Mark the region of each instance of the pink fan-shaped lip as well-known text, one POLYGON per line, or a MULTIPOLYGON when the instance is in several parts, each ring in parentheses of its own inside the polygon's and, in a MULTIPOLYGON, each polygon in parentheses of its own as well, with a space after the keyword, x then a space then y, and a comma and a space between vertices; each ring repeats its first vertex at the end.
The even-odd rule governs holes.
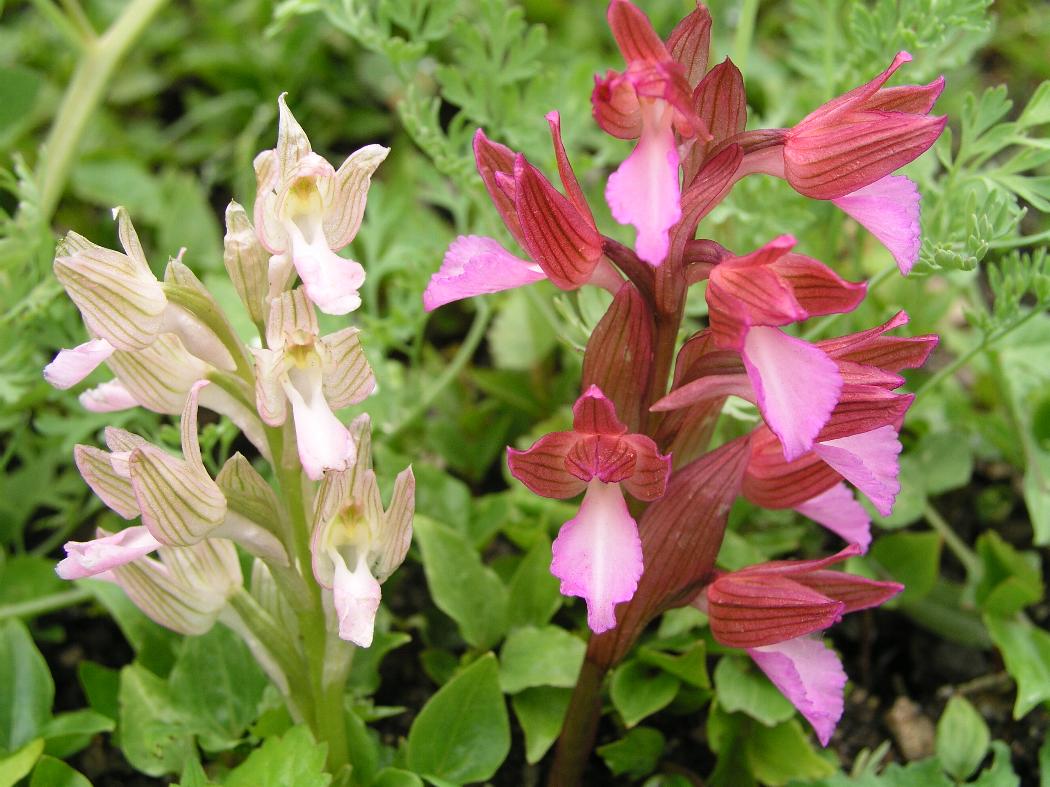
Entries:
POLYGON ((497 292, 527 285, 546 278, 539 267, 508 252, 495 239, 479 236, 460 236, 449 246, 440 269, 432 277, 423 295, 424 307, 428 312, 448 303, 477 295, 497 292))

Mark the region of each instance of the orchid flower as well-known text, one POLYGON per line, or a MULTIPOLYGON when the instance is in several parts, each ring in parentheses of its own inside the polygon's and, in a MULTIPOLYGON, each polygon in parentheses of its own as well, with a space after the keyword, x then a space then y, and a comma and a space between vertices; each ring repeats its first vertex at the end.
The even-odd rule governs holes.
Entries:
POLYGON ((338 256, 335 252, 350 244, 360 227, 372 174, 389 152, 388 148, 373 144, 360 149, 347 158, 337 170, 321 156, 313 153, 309 139, 288 108, 283 93, 279 98, 279 123, 277 147, 258 154, 254 163, 257 180, 257 192, 255 206, 255 229, 262 244, 273 256, 270 263, 271 295, 282 289, 293 266, 312 301, 326 314, 342 315, 354 310, 360 305, 359 291, 366 274, 360 263, 338 256))
POLYGON ((623 487, 639 500, 652 501, 663 495, 671 468, 670 457, 661 455, 651 438, 627 431, 627 427, 617 418, 614 406, 597 386, 591 386, 574 404, 573 430, 548 434, 523 452, 508 447, 508 463, 512 474, 536 494, 562 500, 586 491, 578 515, 564 524, 553 546, 552 573, 561 580, 561 593, 585 598, 588 610, 588 625, 597 634, 616 626, 615 605, 632 599, 643 569, 641 544, 636 523, 627 508, 623 487))
POLYGON ((711 135, 693 109, 690 86, 684 67, 676 61, 643 12, 627 0, 611 0, 607 20, 628 67, 624 73, 610 72, 603 78, 596 77, 592 100, 595 119, 604 130, 616 137, 639 140, 634 151, 609 178, 606 189, 606 198, 614 218, 622 224, 631 224, 638 230, 635 248, 640 259, 658 267, 668 254, 670 230, 682 216, 680 201, 679 156, 676 137, 710 139, 711 135))
POLYGON ((352 437, 343 423, 334 415, 333 411, 361 401, 375 390, 375 379, 361 346, 358 328, 350 327, 320 338, 316 314, 303 287, 282 293, 271 301, 266 333, 268 349, 253 349, 256 365, 256 400, 258 411, 264 422, 273 427, 285 423, 289 402, 294 420, 299 456, 304 470, 310 479, 319 480, 326 469, 342 470, 348 467, 355 453, 352 437))
POLYGON ((509 252, 496 239, 480 236, 460 236, 449 247, 438 272, 433 275, 423 295, 424 306, 429 311, 459 299, 519 287, 547 278, 561 289, 575 289, 589 282, 615 291, 622 280, 602 256, 602 238, 565 153, 558 114, 552 111, 547 116, 565 195, 557 191, 544 176, 521 155, 490 139, 479 129, 474 138, 474 151, 478 170, 493 202, 508 229, 532 260, 524 260, 509 252))
POLYGON ((349 469, 326 472, 318 495, 311 547, 314 576, 322 587, 330 590, 337 619, 339 637, 368 648, 373 641, 375 616, 381 599, 380 586, 404 560, 411 541, 415 482, 411 467, 405 469, 396 478, 389 508, 384 512, 375 474, 371 467, 370 418, 365 414, 357 418, 351 426, 357 453, 349 469))
POLYGON ((826 568, 861 552, 853 545, 826 559, 799 561, 774 561, 723 574, 708 585, 695 603, 707 612, 713 637, 724 646, 743 648, 815 729, 822 744, 826 746, 843 710, 843 690, 847 679, 837 656, 812 635, 838 622, 844 614, 880 605, 904 589, 899 583, 876 581, 826 568))

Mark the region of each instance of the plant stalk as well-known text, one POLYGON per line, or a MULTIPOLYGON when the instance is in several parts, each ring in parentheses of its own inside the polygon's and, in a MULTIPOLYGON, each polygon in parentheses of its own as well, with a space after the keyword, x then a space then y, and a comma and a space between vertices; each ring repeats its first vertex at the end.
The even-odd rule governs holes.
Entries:
POLYGON ((590 753, 593 747, 601 714, 601 687, 606 669, 594 662, 585 658, 572 695, 557 745, 554 762, 548 777, 547 787, 576 787, 583 783, 582 778, 590 753))

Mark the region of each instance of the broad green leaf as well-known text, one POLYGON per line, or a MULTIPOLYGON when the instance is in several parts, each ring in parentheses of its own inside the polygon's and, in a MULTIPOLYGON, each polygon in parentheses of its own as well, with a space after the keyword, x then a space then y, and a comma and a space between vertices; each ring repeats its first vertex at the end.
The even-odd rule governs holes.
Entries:
MULTIPOLYGON (((971 784, 975 787, 1018 787, 1021 783, 1020 779, 1013 769, 1011 762, 1011 752, 1009 746, 1002 741, 992 741, 991 746, 993 754, 993 760, 989 767, 983 770, 971 784)), ((1043 766, 1041 778, 1044 785, 1050 778, 1050 773, 1043 766)))
POLYGON ((210 780, 204 770, 199 761, 195 759, 190 759, 186 763, 182 770, 180 780, 177 787, 212 787, 215 783, 210 780))
POLYGON ((222 268, 222 238, 215 212, 209 204, 207 195, 199 179, 187 173, 172 170, 165 173, 160 182, 161 196, 164 201, 164 214, 157 222, 157 251, 162 259, 177 256, 182 248, 186 248, 185 263, 198 273, 222 268))
POLYGON ((331 776, 325 772, 326 744, 315 742, 308 728, 298 725, 279 738, 269 738, 257 749, 252 752, 245 761, 228 775, 224 783, 226 787, 286 787, 291 784, 300 787, 327 787, 331 782, 331 776))
POLYGON ((55 574, 55 560, 28 555, 15 555, 0 561, 0 605, 12 604, 33 599, 38 599, 50 594, 69 590, 70 585, 55 574))
POLYGON ((195 720, 201 745, 205 750, 218 751, 233 747, 257 716, 261 699, 268 681, 242 640, 225 626, 215 626, 203 636, 186 638, 169 679, 170 688, 180 707, 195 720))
MULTIPOLYGON (((155 219, 163 210, 163 193, 158 178, 137 160, 133 158, 110 158, 85 159, 74 166, 70 179, 71 189, 78 198, 107 210, 119 205, 125 206, 136 224, 155 219)), ((154 273, 159 270, 155 261, 154 273)))
POLYGON ((473 546, 459 533, 426 517, 417 515, 414 524, 414 532, 423 554, 424 572, 436 606, 455 620, 465 641, 476 648, 483 649, 495 645, 506 629, 508 592, 494 571, 483 565, 473 546))
POLYGON ((664 735, 656 729, 645 727, 637 727, 628 731, 622 739, 599 747, 596 750, 612 773, 618 776, 625 775, 633 779, 640 779, 653 771, 658 764, 666 743, 664 735))
POLYGON ((985 615, 985 623, 993 641, 1001 652, 1008 672, 1017 684, 1017 693, 1013 713, 1014 719, 1020 719, 1037 705, 1050 699, 1050 633, 1034 626, 1026 619, 1020 616, 1011 619, 993 615, 985 615))
POLYGON ((531 546, 520 562, 509 584, 509 598, 508 619, 510 627, 527 625, 544 626, 562 605, 563 601, 559 588, 559 581, 550 573, 551 553, 551 544, 545 533, 531 546))
MULTIPOLYGON (((372 645, 366 649, 358 649, 355 653, 351 668, 348 685, 364 694, 374 694, 380 684, 379 667, 384 657, 390 652, 412 641, 411 636, 403 632, 382 631, 377 626, 372 645)), ((381 607, 380 616, 386 614, 381 607)))
POLYGON ((77 666, 77 673, 79 682, 92 709, 114 721, 118 720, 119 712, 118 696, 120 683, 120 674, 118 670, 111 669, 91 661, 81 661, 77 666))
POLYGON ((6 143, 21 131, 32 118, 32 112, 45 81, 37 71, 17 65, 6 65, 0 69, 0 147, 6 147, 6 143))
POLYGON ((916 459, 906 453, 900 460, 900 477, 901 489, 895 500, 892 513, 887 518, 878 514, 866 499, 862 499, 862 503, 879 525, 885 528, 898 528, 911 524, 921 518, 926 502, 926 491, 922 481, 923 468, 916 459))
POLYGON ((120 711, 118 726, 121 747, 127 760, 137 769, 150 776, 159 776, 180 771, 187 758, 196 757, 196 750, 193 740, 194 722, 184 714, 173 696, 167 683, 137 662, 121 669, 121 683, 119 695, 120 711))
POLYGON ((34 770, 28 787, 92 787, 90 781, 83 775, 68 765, 60 759, 46 755, 41 757, 34 770))
POLYGON ((672 654, 659 651, 644 646, 639 648, 637 657, 642 662, 661 669, 688 684, 700 689, 709 689, 711 685, 706 666, 706 646, 703 640, 697 640, 687 651, 681 654, 672 654))
POLYGON ((662 670, 652 668, 636 660, 630 660, 619 666, 613 674, 610 687, 610 696, 613 704, 627 727, 633 727, 643 719, 667 706, 675 699, 681 682, 675 677, 662 670))
POLYGON ((876 540, 869 555, 876 561, 896 580, 904 584, 906 588, 899 597, 901 602, 912 601, 924 597, 933 587, 937 580, 942 542, 939 534, 931 532, 917 533, 908 532, 886 535, 876 540))
POLYGON ((114 618, 128 642, 136 652, 137 659, 143 666, 159 675, 166 675, 174 664, 176 648, 181 641, 177 634, 160 626, 143 614, 128 598, 120 587, 112 583, 85 579, 81 584, 91 590, 96 599, 114 618))
POLYGON ((370 785, 379 768, 380 756, 380 746, 378 736, 374 731, 370 730, 358 714, 348 708, 345 715, 348 749, 352 753, 353 765, 353 779, 355 783, 362 785, 370 785))
POLYGON ((742 712, 770 727, 788 720, 794 716, 795 709, 765 675, 743 658, 723 656, 715 668, 713 678, 720 708, 727 712, 742 712))
POLYGON ((507 636, 500 653, 500 685, 504 693, 513 694, 524 689, 539 686, 551 686, 569 688, 575 686, 586 648, 585 642, 563 629, 552 625, 541 628, 526 627, 514 630, 507 636))
POLYGON ((526 759, 531 765, 540 761, 559 736, 572 692, 571 689, 542 686, 523 690, 511 698, 512 707, 525 735, 526 759))
POLYGON ((535 368, 555 347, 557 340, 551 321, 541 308, 545 305, 550 312, 549 297, 545 291, 527 292, 522 288, 511 292, 504 301, 488 333, 488 344, 493 354, 496 367, 501 369, 528 370, 535 368))
POLYGON ((37 738, 27 743, 20 748, 7 755, 0 755, 0 787, 10 787, 18 782, 29 773, 41 756, 44 746, 43 738, 37 738))
POLYGON ((978 538, 975 549, 981 560, 981 573, 976 589, 976 601, 983 611, 1007 617, 1040 600, 1044 593, 1039 556, 1031 553, 1021 553, 1008 544, 995 531, 987 531, 978 538))
POLYGON ((911 453, 922 467, 921 480, 927 495, 936 495, 967 485, 973 472, 973 454, 967 442, 959 437, 958 433, 946 432, 926 434, 911 453))
POLYGON ((508 715, 499 686, 498 665, 495 656, 490 653, 483 656, 446 684, 428 701, 411 725, 407 742, 407 763, 412 770, 422 775, 433 776, 460 784, 485 781, 494 775, 508 754, 510 747, 510 732, 508 715))
POLYGON ((64 759, 86 747, 95 735, 102 732, 111 732, 115 727, 115 720, 90 709, 81 709, 56 715, 47 722, 42 729, 41 733, 46 740, 46 753, 53 757, 64 759))
POLYGON ((987 752, 990 740, 989 730, 985 721, 972 705, 960 694, 951 697, 937 724, 936 737, 936 754, 945 770, 958 781, 966 781, 978 766, 987 752))
POLYGON ((423 787, 423 781, 415 774, 398 768, 386 767, 378 773, 373 781, 369 783, 369 787, 423 787))
POLYGON ((763 784, 778 787, 793 779, 810 780, 830 775, 836 770, 834 766, 818 754, 810 742, 810 738, 796 719, 771 727, 752 723, 745 739, 745 749, 747 760, 754 775, 763 784))
POLYGON ((54 684, 47 663, 37 649, 27 628, 20 620, 7 620, 0 628, 0 751, 13 751, 39 736, 50 715, 55 691, 54 684))

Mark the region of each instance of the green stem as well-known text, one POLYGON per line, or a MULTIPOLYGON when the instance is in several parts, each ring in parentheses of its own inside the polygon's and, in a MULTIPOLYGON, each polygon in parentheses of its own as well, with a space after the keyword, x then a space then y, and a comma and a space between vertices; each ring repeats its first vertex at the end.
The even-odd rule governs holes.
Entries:
POLYGON ((740 11, 737 28, 734 36, 733 49, 733 61, 741 71, 746 72, 749 53, 751 48, 757 13, 759 3, 758 0, 743 0, 740 11))
POLYGON ((949 523, 931 504, 927 503, 923 512, 924 517, 931 527, 941 535, 949 549, 963 565, 971 578, 976 577, 980 569, 980 559, 956 533, 949 523))
POLYGON ((39 210, 43 220, 49 222, 63 191, 79 143, 88 120, 102 100, 103 94, 118 64, 155 15, 168 0, 131 0, 111 27, 97 39, 84 41, 84 54, 66 90, 44 146, 45 154, 42 161, 39 210))
POLYGON ((916 394, 917 400, 922 401, 922 394, 934 388, 984 350, 992 346, 1004 337, 1037 315, 1044 313, 1038 309, 1033 309, 1008 324, 989 334, 968 351, 957 357, 951 362, 940 369, 917 389, 916 394))
POLYGON ((33 4, 41 15, 46 17, 55 27, 78 51, 82 51, 88 47, 91 38, 82 33, 74 23, 50 0, 32 0, 33 4))
POLYGON ((1002 240, 989 243, 989 249, 1010 249, 1037 244, 1046 241, 1050 241, 1050 230, 1045 231, 1037 234, 1002 240))
POLYGON ((484 335, 492 316, 491 308, 482 298, 475 301, 477 310, 468 334, 451 362, 433 384, 428 386, 425 392, 416 405, 387 435, 390 440, 394 439, 417 420, 423 416, 437 397, 459 374, 475 353, 484 335))
POLYGON ((49 613, 85 602, 91 599, 93 595, 87 590, 78 588, 33 599, 27 601, 0 606, 0 620, 11 618, 30 618, 49 613))
POLYGON ((61 3, 66 13, 73 23, 82 33, 85 38, 92 40, 97 36, 97 32, 80 4, 77 0, 61 0, 61 3))

